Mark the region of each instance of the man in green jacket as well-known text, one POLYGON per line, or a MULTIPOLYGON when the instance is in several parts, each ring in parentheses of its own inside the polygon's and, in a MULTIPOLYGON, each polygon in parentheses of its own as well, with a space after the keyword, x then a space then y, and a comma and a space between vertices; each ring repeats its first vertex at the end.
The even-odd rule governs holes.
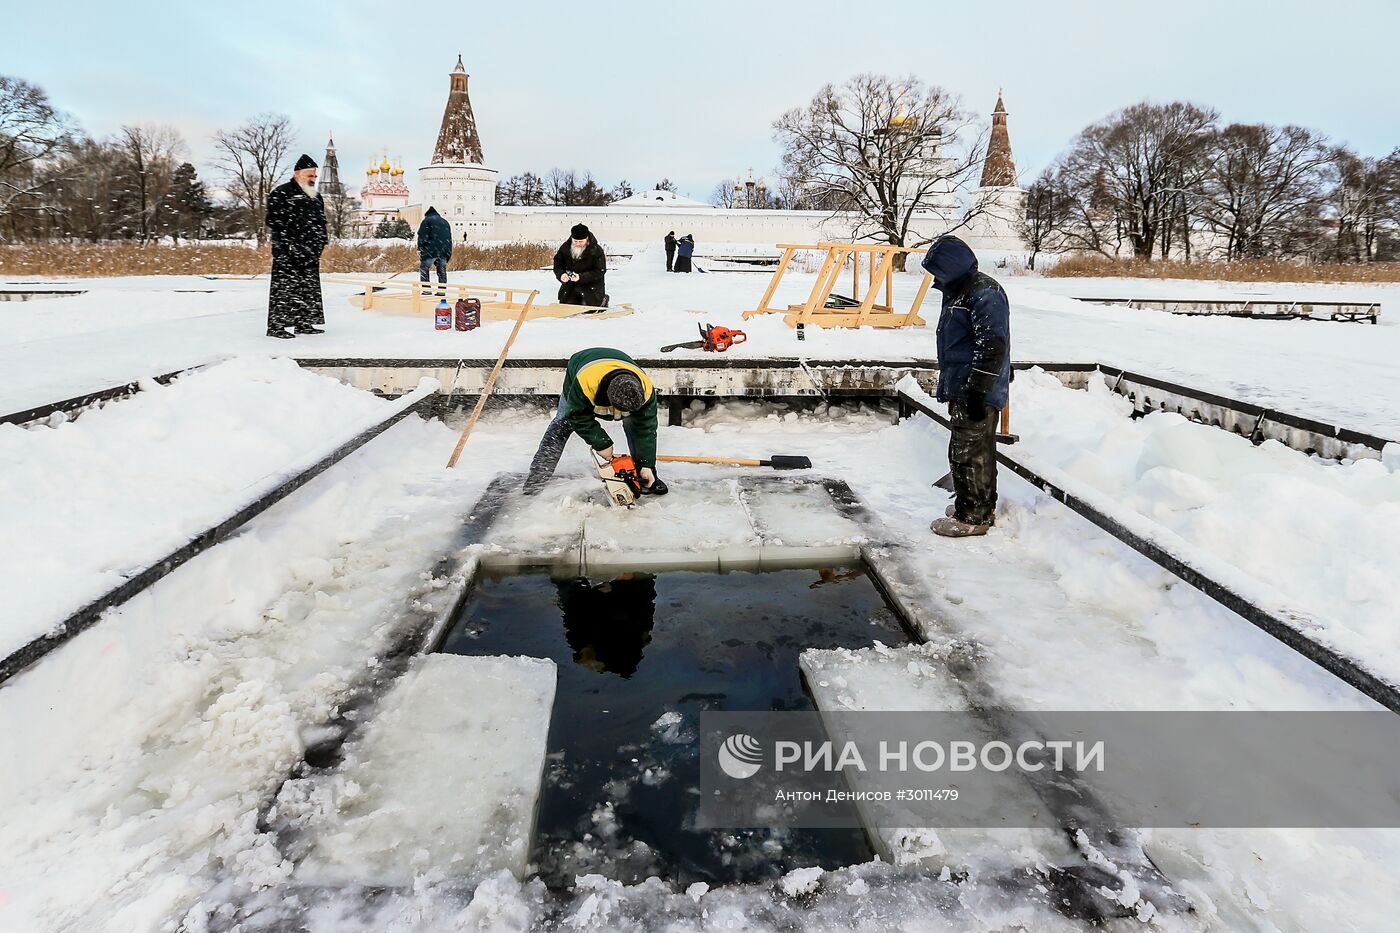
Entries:
POLYGON ((569 437, 578 433, 600 457, 610 459, 613 455, 613 441, 598 420, 621 420, 631 455, 638 469, 643 494, 664 495, 669 491, 667 485, 656 476, 657 394, 647 374, 625 353, 611 348, 592 348, 577 352, 568 360, 563 387, 557 410, 540 443, 524 485, 525 495, 537 493, 552 477, 569 437))

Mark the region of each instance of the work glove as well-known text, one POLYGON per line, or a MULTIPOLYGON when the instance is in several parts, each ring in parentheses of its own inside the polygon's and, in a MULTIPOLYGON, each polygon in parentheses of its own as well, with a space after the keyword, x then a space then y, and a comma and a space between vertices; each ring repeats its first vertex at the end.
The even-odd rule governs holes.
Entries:
POLYGON ((612 445, 605 449, 598 451, 597 454, 603 461, 610 462, 613 458, 614 454, 612 445))
POLYGON ((649 487, 653 485, 655 481, 655 474, 652 468, 645 467, 641 467, 639 471, 640 478, 644 487, 649 487))
POLYGON ((997 380, 996 374, 974 369, 968 379, 963 393, 965 402, 976 416, 979 421, 986 416, 987 408, 987 397, 994 388, 997 380))

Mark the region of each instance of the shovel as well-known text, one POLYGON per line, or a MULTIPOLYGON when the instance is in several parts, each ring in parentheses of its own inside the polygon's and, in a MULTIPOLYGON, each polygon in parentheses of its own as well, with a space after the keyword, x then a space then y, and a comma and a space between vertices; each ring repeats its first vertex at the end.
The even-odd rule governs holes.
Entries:
POLYGON ((670 456, 662 455, 657 457, 657 461, 672 462, 712 464, 757 467, 768 467, 776 470, 799 469, 810 469, 813 465, 808 457, 797 455, 775 455, 767 459, 751 459, 716 457, 670 456))

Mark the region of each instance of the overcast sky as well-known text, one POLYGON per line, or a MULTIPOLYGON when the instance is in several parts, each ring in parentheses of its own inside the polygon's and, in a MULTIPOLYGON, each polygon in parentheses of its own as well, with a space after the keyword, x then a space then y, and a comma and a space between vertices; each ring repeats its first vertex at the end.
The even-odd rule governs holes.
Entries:
POLYGON ((297 147, 321 159, 327 134, 334 130, 346 182, 357 184, 370 157, 402 155, 416 195, 416 170, 431 155, 455 58, 463 53, 487 164, 505 175, 556 166, 590 170, 608 185, 623 177, 640 189, 667 175, 693 196, 706 200, 716 181, 748 170, 770 175, 779 160, 770 125, 783 110, 805 103, 821 85, 863 71, 916 76, 959 93, 970 107, 985 114, 1004 87, 1016 165, 1027 182, 1087 124, 1140 99, 1184 99, 1217 108, 1226 121, 1302 123, 1375 156, 1400 145, 1400 74, 1393 61, 1400 24, 1400 2, 1249 2, 1040 0, 1036 2, 744 2, 659 3, 419 2, 122 2, 49 0, 7 5, 0 34, 0 71, 38 83, 91 134, 103 135, 130 121, 164 123, 180 128, 202 173, 212 153, 208 135, 263 110, 286 113, 298 130, 297 147))

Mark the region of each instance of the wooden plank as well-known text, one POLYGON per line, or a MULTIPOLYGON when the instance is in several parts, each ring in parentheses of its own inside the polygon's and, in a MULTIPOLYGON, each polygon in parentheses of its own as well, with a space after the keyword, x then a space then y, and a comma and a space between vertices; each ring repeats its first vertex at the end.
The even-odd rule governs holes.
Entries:
POLYGON ((771 313, 777 310, 770 307, 770 303, 775 293, 779 283, 787 267, 797 248, 793 246, 787 246, 778 266, 774 272, 758 306, 754 311, 743 313, 743 318, 747 319, 751 315, 771 313))

